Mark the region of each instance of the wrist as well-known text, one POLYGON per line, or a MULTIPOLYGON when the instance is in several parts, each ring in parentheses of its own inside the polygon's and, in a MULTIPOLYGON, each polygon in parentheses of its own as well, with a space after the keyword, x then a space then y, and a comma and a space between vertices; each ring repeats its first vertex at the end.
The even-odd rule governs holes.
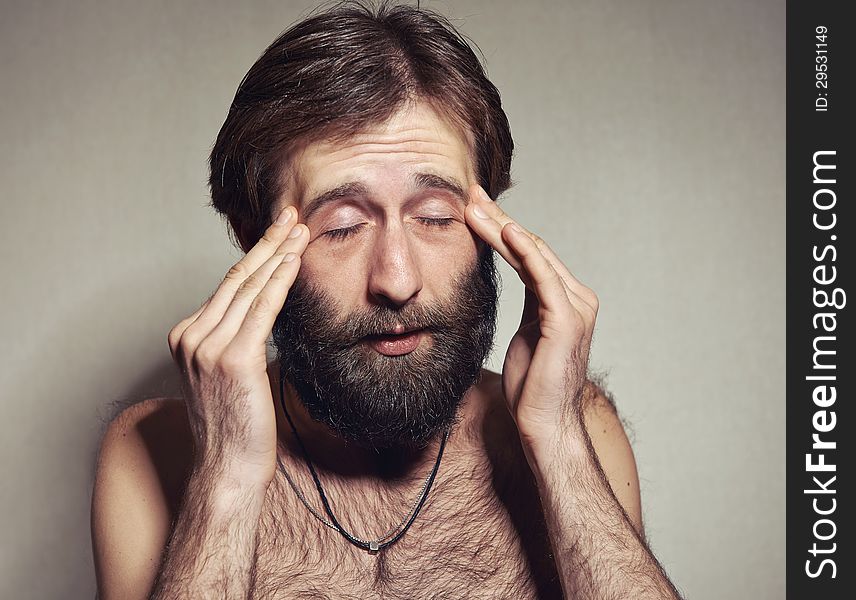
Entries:
POLYGON ((568 473, 575 473, 588 470, 593 466, 593 451, 589 437, 584 427, 559 424, 534 431, 521 432, 521 443, 531 469, 540 487, 550 483, 552 476, 567 477, 568 473))
POLYGON ((191 473, 189 485, 204 490, 214 504, 225 507, 235 504, 259 503, 264 499, 272 477, 243 468, 239 465, 229 465, 207 462, 199 462, 194 467, 191 473))

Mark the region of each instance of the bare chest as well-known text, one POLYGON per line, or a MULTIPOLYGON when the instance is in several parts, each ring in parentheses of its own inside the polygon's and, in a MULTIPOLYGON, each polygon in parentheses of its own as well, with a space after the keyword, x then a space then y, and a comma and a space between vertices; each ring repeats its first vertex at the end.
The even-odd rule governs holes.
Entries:
MULTIPOLYGON (((283 478, 278 478, 272 488, 260 523, 252 599, 306 598, 329 599, 370 598, 401 599, 562 598, 536 488, 526 465, 506 454, 495 459, 501 466, 490 460, 443 463, 431 492, 416 520, 399 541, 374 555, 349 543, 343 536, 314 517, 283 478)), ((404 516, 409 507, 401 498, 392 500, 399 510, 369 502, 340 482, 324 482, 324 488, 336 517, 351 533, 364 539, 379 537, 404 516)), ((310 477, 289 470, 296 485, 322 516, 326 516, 310 477)))

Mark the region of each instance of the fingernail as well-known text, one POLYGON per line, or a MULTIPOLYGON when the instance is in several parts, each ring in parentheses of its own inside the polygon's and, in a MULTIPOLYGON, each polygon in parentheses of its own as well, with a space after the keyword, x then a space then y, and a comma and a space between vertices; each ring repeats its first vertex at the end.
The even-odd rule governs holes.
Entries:
POLYGON ((283 257, 283 262, 290 262, 294 261, 297 257, 296 253, 291 252, 287 254, 286 254, 284 258, 283 257))
POLYGON ((481 199, 485 201, 492 202, 493 200, 481 186, 479 186, 479 191, 478 193, 481 199))
POLYGON ((511 223, 509 226, 514 232, 518 233, 522 233, 522 230, 520 226, 515 223, 511 223))
POLYGON ((302 228, 295 226, 291 231, 288 236, 289 239, 293 239, 298 237, 303 234, 302 233, 302 228))
POLYGON ((489 218, 487 214, 479 207, 478 206, 474 206, 473 210, 473 214, 477 217, 483 219, 487 219, 489 218))
POLYGON ((293 213, 290 209, 290 207, 285 207, 279 214, 276 219, 276 223, 281 225, 288 222, 292 217, 293 213))

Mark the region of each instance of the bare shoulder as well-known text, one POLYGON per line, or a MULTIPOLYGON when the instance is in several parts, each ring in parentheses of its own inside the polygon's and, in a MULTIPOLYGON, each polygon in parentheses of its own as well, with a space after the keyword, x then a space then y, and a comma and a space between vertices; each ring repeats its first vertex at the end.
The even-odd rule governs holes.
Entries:
POLYGON ((109 425, 103 437, 99 453, 92 499, 92 540, 100 599, 146 597, 159 568, 161 556, 184 490, 184 485, 191 462, 193 449, 184 403, 177 399, 150 399, 123 410, 109 425))
POLYGON ((617 499, 640 535, 644 536, 641 512, 641 501, 638 476, 634 454, 614 401, 610 394, 599 382, 588 380, 583 397, 583 419, 594 449, 602 468, 617 499))
MULTIPOLYGON (((640 536, 644 536, 643 529, 639 483, 635 459, 630 443, 613 398, 606 389, 601 378, 595 377, 587 380, 583 397, 583 418, 596 455, 616 498, 640 536)), ((481 392, 490 401, 485 403, 493 414, 502 413, 506 418, 491 418, 491 425, 502 440, 508 440, 507 435, 514 435, 516 428, 505 406, 501 374, 483 369, 478 386, 481 392)))
POLYGON ((98 460, 98 472, 105 470, 116 470, 127 477, 138 478, 152 475, 157 479, 147 482, 158 486, 168 509, 176 509, 180 502, 186 475, 192 459, 193 445, 183 400, 172 398, 154 398, 130 406, 114 418, 103 437, 98 460))

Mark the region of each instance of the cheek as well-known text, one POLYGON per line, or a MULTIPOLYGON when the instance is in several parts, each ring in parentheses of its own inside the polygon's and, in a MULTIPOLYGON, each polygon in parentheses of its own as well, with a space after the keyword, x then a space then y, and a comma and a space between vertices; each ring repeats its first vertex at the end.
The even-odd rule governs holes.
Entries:
POLYGON ((469 270, 470 266, 476 263, 478 251, 477 238, 472 236, 468 228, 463 228, 459 231, 449 232, 441 240, 439 235, 435 243, 424 243, 419 247, 420 251, 419 263, 424 287, 423 292, 425 296, 438 299, 449 297, 454 281, 469 270))
POLYGON ((431 233, 423 237, 420 241, 420 249, 431 263, 445 264, 449 268, 453 268, 457 265, 472 262, 477 255, 479 238, 466 226, 456 226, 448 230, 438 233, 431 233))
POLYGON ((348 303, 360 296, 360 290, 364 290, 367 270, 366 244, 358 241, 329 242, 321 237, 309 244, 302 257, 300 273, 339 300, 348 303))
POLYGON ((364 281, 363 270, 354 261, 348 262, 342 257, 326 252, 321 248, 310 245, 303 254, 299 274, 300 279, 327 294, 338 303, 348 306, 352 304, 354 299, 360 295, 360 286, 364 281))

